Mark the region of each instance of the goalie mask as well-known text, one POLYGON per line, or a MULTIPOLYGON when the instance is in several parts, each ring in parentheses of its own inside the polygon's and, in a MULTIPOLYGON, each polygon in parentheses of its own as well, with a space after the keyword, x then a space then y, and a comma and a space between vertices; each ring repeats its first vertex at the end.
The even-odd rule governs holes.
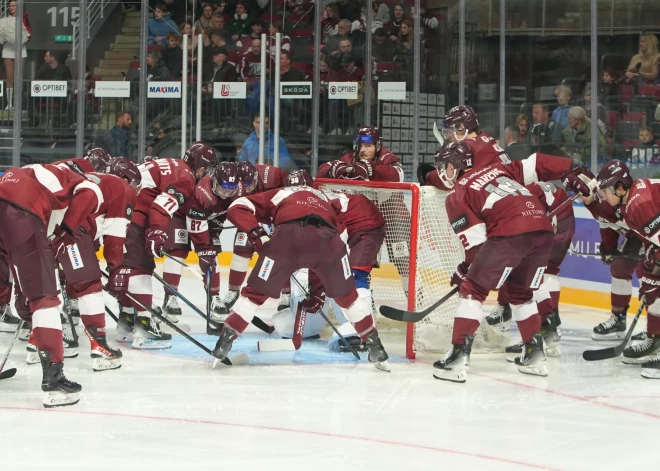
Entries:
POLYGON ((450 142, 436 152, 435 157, 435 165, 441 182, 449 189, 453 187, 457 179, 466 171, 472 169, 473 165, 473 156, 471 148, 466 144, 462 142, 450 142), (454 175, 450 178, 447 173, 447 167, 450 162, 454 168, 454 175))
POLYGON ((443 121, 443 133, 444 137, 450 139, 453 137, 454 140, 459 142, 465 139, 469 133, 478 131, 479 125, 477 115, 473 108, 467 105, 460 105, 450 109, 443 121))

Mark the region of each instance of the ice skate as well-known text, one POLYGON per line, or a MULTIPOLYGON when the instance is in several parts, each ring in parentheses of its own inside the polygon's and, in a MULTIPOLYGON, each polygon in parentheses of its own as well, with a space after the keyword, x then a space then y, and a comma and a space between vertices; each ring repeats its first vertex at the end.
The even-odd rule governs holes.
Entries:
POLYGON ((612 313, 608 320, 597 325, 593 330, 592 339, 598 341, 617 340, 625 338, 626 332, 626 313, 618 315, 612 313))
POLYGON ((282 311, 282 310, 290 308, 291 302, 291 294, 282 292, 279 301, 277 309, 277 311, 282 311))
MULTIPOLYGON (((365 342, 358 336, 350 336, 345 339, 353 349, 358 352, 362 352, 367 351, 367 346, 365 342)), ((352 353, 350 349, 341 341, 339 341, 337 346, 340 353, 352 353)))
POLYGON ((172 335, 161 331, 159 322, 155 319, 150 317, 137 316, 135 326, 135 335, 132 344, 132 348, 139 349, 167 349, 171 348, 172 335))
POLYGON ((558 327, 556 314, 552 313, 547 316, 546 321, 541 326, 541 332, 543 337, 545 350, 546 355, 550 357, 560 357, 561 355, 560 342, 561 338, 558 327))
POLYGON ((169 320, 174 323, 179 323, 179 318, 182 313, 181 309, 178 304, 178 298, 172 294, 166 293, 162 308, 163 312, 167 318, 169 320))
POLYGON ((222 305, 218 307, 218 311, 214 311, 218 314, 222 314, 227 315, 230 313, 231 309, 239 297, 240 292, 238 290, 234 291, 235 290, 229 290, 226 294, 223 300, 221 301, 222 305))
POLYGON ((451 350, 440 360, 433 363, 434 371, 433 376, 437 379, 460 383, 465 383, 467 379, 467 374, 470 364, 471 347, 474 339, 474 335, 467 335, 465 338, 465 344, 457 344, 453 345, 451 350))
POLYGON ((43 373, 42 386, 42 391, 46 392, 43 402, 44 407, 49 408, 78 404, 79 400, 79 394, 82 389, 81 385, 69 380, 64 376, 63 369, 63 363, 52 363, 50 353, 45 351, 40 351, 39 355, 41 362, 43 373))
POLYGON ((219 338, 213 351, 213 355, 216 359, 213 364, 214 369, 219 361, 226 359, 232 347, 234 340, 238 337, 238 333, 233 329, 226 324, 225 324, 220 334, 219 338))
POLYGON ((641 376, 648 379, 660 379, 660 353, 655 356, 651 358, 646 362, 641 365, 642 370, 641 372, 641 376))
POLYGON ((643 341, 647 339, 648 334, 646 330, 644 330, 636 334, 631 337, 631 340, 636 341, 643 341))
POLYGON ((623 363, 633 365, 637 365, 648 362, 651 357, 660 354, 660 335, 649 335, 647 339, 639 343, 637 343, 626 348, 623 353, 623 363))
POLYGON ((71 318, 74 326, 79 325, 80 321, 80 313, 78 305, 78 299, 71 298, 67 298, 66 304, 65 304, 64 308, 67 313, 71 315, 71 318))
POLYGON ((39 352, 34 338, 34 334, 30 333, 29 339, 26 348, 27 353, 26 360, 26 364, 31 365, 35 364, 40 363, 39 352))
POLYGON ((116 330, 117 334, 115 339, 120 342, 126 342, 133 341, 134 337, 135 321, 135 315, 129 312, 121 311, 118 320, 116 330))
POLYGON ((121 368, 122 352, 118 349, 111 348, 107 343, 105 328, 87 327, 84 331, 90 341, 91 350, 90 355, 92 359, 92 367, 95 372, 121 368))
POLYGON ((534 334, 530 343, 525 344, 521 356, 515 359, 515 363, 518 367, 518 371, 525 374, 541 376, 548 376, 548 371, 545 364, 546 358, 544 351, 543 340, 542 334, 539 332, 534 334))
POLYGON ((31 329, 32 325, 31 322, 24 322, 21 327, 20 331, 19 332, 18 339, 21 341, 28 341, 29 337, 30 337, 31 329))
POLYGON ((225 322, 229 314, 225 313, 226 309, 225 305, 221 299, 219 295, 213 295, 211 299, 211 319, 216 322, 221 323, 225 322))
POLYGON ((14 333, 18 324, 19 325, 20 319, 12 314, 11 308, 9 304, 5 304, 0 306, 0 332, 14 333))
POLYGON ((504 305, 499 305, 499 303, 487 317, 486 315, 486 320, 489 326, 502 332, 508 332, 510 329, 510 323, 512 316, 512 312, 511 308, 508 304, 504 305))
POLYGON ((384 348, 378 335, 378 331, 375 329, 365 337, 365 341, 368 352, 368 358, 371 363, 373 363, 376 368, 383 371, 389 372, 391 371, 387 361, 389 357, 384 348))

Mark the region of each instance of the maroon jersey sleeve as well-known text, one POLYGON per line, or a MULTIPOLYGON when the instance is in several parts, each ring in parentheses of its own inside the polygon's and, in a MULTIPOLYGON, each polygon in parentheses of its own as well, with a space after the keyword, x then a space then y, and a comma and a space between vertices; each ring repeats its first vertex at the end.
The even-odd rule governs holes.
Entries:
POLYGON ((393 182, 404 182, 404 172, 399 158, 394 154, 385 148, 382 148, 380 154, 375 163, 374 168, 374 181, 393 182))
POLYGON ((560 220, 572 214, 573 212, 572 204, 565 203, 569 198, 565 190, 549 182, 536 182, 526 186, 526 187, 533 195, 537 197, 548 213, 551 213, 558 209, 560 210, 555 214, 553 216, 560 220))
POLYGON ((161 176, 157 189, 161 191, 154 199, 148 211, 150 227, 158 228, 162 230, 166 229, 173 214, 183 205, 193 192, 195 185, 195 179, 185 163, 178 162, 174 159, 157 159, 146 164, 157 163, 161 176), (168 166, 160 164, 163 161, 170 161, 168 166))
POLYGON ((320 165, 318 170, 317 173, 316 178, 329 178, 328 173, 331 167, 331 162, 327 162, 320 165))
POLYGON ((286 186, 287 178, 288 175, 286 171, 269 164, 259 164, 255 165, 259 178, 259 182, 256 191, 262 192, 286 186))
POLYGON ((66 226, 72 229, 76 229, 82 226, 88 231, 90 230, 87 220, 90 214, 97 212, 103 202, 103 195, 98 185, 87 179, 79 176, 77 173, 69 171, 62 171, 60 175, 60 180, 64 186, 73 185, 72 192, 72 197, 63 219, 62 223, 66 226))
POLYGON ((510 159, 502 147, 498 145, 495 139, 483 131, 473 138, 467 138, 463 140, 472 150, 474 162, 473 163, 473 169, 478 170, 489 165, 498 164, 508 164, 512 161, 510 159))
POLYGON ((58 166, 66 165, 70 169, 78 173, 84 174, 91 173, 95 171, 93 167, 90 162, 83 158, 72 158, 55 162, 53 165, 60 165, 58 166))
POLYGON ((624 209, 625 219, 630 229, 634 231, 649 242, 656 246, 660 246, 660 179, 641 179, 634 182, 628 201, 624 209))
POLYGON ((333 205, 336 208, 339 222, 346 228, 348 237, 361 230, 368 230, 381 228, 385 225, 385 221, 378 207, 370 200, 362 194, 348 195, 341 193, 328 195, 332 200, 333 205))
POLYGON ((434 169, 426 175, 426 186, 433 186, 438 189, 444 191, 451 191, 451 188, 446 186, 441 180, 437 170, 434 169))
POLYGON ((559 180, 572 168, 572 160, 568 158, 554 156, 546 154, 536 153, 526 159, 519 161, 514 161, 504 166, 517 182, 523 185, 527 185, 539 181, 559 180))
POLYGON ((136 200, 136 192, 125 180, 113 175, 96 175, 100 178, 100 187, 104 194, 106 210, 101 229, 103 234, 104 256, 108 264, 108 269, 112 270, 122 264, 124 244, 128 225, 131 219, 136 200))
POLYGON ((451 226, 461 242, 465 250, 466 256, 466 261, 469 265, 476 255, 480 246, 487 240, 487 230, 485 222, 464 202, 464 193, 462 189, 451 192, 445 202, 447 211, 451 226))

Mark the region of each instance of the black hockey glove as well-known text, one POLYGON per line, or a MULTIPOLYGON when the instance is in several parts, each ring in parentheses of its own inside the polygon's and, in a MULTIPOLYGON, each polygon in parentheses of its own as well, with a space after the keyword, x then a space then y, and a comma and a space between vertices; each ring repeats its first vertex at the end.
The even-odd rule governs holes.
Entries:
POLYGON ((604 264, 609 265, 614 261, 615 257, 619 255, 619 251, 616 246, 610 249, 601 243, 600 246, 600 255, 601 259, 604 264))
POLYGON ((269 236, 262 226, 258 226, 250 230, 247 234, 248 241, 253 248, 254 248, 255 252, 260 253, 262 248, 264 244, 270 240, 269 236))
POLYGON ((465 262, 463 262, 457 266, 456 270, 452 276, 450 283, 450 286, 460 286, 465 279, 466 279, 469 268, 469 265, 465 262))

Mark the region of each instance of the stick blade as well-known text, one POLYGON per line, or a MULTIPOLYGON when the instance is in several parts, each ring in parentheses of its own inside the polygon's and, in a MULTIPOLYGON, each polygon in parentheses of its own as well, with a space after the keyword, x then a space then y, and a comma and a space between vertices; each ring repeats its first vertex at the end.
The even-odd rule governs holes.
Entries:
POLYGON ((262 352, 291 351, 297 350, 294 343, 291 339, 265 339, 267 340, 262 340, 257 343, 258 350, 262 352))
POLYGON ((401 322, 417 322, 425 317, 415 312, 405 311, 389 306, 383 305, 378 308, 380 313, 380 314, 389 319, 401 322))
POLYGON ((615 347, 611 347, 603 349, 595 350, 588 350, 584 351, 582 356, 585 361, 599 361, 617 357, 622 353, 615 347))
POLYGON ((10 368, 0 373, 0 380, 8 379, 14 377, 17 371, 17 369, 15 368, 10 368))

